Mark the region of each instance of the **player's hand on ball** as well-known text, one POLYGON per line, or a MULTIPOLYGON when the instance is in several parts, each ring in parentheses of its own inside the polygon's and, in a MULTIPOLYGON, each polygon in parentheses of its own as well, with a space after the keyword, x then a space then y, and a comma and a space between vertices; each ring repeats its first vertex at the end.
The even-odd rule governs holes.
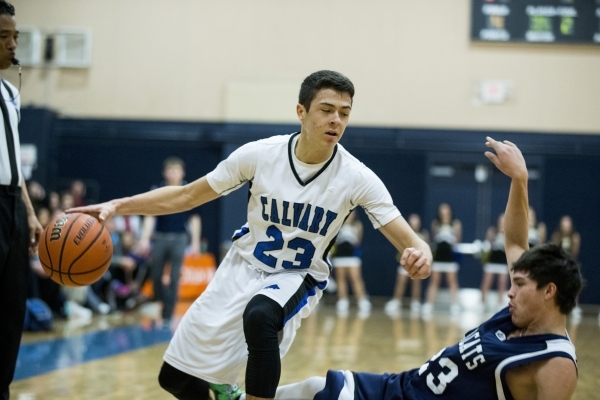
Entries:
POLYGON ((423 279, 428 277, 430 272, 430 262, 427 256, 421 251, 411 247, 404 250, 400 261, 401 266, 407 271, 410 278, 415 279, 423 279))
POLYGON ((91 215, 95 217, 102 222, 103 222, 110 218, 116 214, 116 206, 112 200, 107 202, 101 203, 93 205, 86 206, 73 208, 66 210, 65 213, 83 213, 91 215))

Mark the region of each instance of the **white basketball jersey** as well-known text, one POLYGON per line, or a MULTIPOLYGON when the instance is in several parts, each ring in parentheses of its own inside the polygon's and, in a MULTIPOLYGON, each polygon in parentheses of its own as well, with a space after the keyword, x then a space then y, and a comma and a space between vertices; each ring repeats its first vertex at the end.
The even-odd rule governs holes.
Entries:
POLYGON ((357 206, 362 206, 376 229, 385 225, 400 215, 383 183, 371 170, 351 155, 341 145, 337 144, 332 156, 311 178, 304 180, 298 174, 293 148, 299 133, 291 135, 277 136, 249 143, 239 148, 207 175, 208 183, 218 193, 225 195, 243 185, 246 181, 250 182, 250 194, 248 204, 248 222, 234 234, 233 245, 240 255, 256 268, 271 273, 294 269, 307 269, 316 280, 326 280, 330 270, 327 255, 345 218, 357 206))

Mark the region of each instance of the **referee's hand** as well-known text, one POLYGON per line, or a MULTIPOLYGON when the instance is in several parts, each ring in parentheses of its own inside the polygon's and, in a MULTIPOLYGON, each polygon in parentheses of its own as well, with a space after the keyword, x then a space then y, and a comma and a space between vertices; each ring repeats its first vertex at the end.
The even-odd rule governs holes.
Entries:
POLYGON ((30 257, 38 253, 38 243, 43 231, 43 228, 35 214, 30 214, 32 215, 28 215, 28 221, 30 242, 28 248, 30 257))

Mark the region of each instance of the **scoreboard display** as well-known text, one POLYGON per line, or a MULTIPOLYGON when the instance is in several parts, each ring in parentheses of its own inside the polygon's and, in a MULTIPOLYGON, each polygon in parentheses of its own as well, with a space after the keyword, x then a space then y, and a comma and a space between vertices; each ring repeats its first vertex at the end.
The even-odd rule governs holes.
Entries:
POLYGON ((471 37, 472 41, 489 42, 567 43, 580 44, 591 44, 600 45, 600 0, 472 0, 471 37))

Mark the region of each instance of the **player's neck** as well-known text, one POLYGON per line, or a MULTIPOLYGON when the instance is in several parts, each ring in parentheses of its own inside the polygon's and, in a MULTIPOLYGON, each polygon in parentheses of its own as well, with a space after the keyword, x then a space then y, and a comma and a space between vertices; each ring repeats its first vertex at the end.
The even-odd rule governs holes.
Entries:
POLYGON ((540 313, 540 317, 533 321, 525 327, 523 327, 517 332, 515 336, 524 336, 540 334, 554 334, 564 336, 566 329, 566 316, 558 312, 541 315, 540 313))
POLYGON ((307 164, 318 164, 322 163, 326 161, 330 158, 333 153, 333 148, 319 148, 311 144, 307 138, 301 133, 298 137, 294 151, 296 158, 300 161, 307 164))

